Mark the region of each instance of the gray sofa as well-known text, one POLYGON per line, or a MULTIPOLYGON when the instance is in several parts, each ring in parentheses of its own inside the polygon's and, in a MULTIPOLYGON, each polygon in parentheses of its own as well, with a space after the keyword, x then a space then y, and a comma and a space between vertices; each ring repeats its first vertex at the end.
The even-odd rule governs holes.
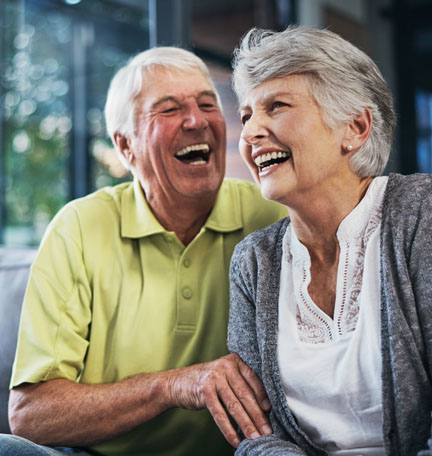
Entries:
POLYGON ((9 387, 9 383, 13 361, 16 345, 17 334, 22 302, 28 278, 30 266, 35 257, 37 250, 33 248, 22 248, 0 247, 0 433, 10 433, 7 411, 8 407, 9 387))

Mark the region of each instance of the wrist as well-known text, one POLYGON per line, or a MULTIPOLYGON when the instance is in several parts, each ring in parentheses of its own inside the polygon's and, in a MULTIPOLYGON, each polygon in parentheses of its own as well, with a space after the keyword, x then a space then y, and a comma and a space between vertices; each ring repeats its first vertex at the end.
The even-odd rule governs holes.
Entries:
POLYGON ((161 406, 166 410, 173 408, 178 407, 177 401, 175 399, 176 396, 174 392, 175 390, 175 375, 173 370, 158 373, 155 379, 152 389, 154 395, 160 399, 161 406))

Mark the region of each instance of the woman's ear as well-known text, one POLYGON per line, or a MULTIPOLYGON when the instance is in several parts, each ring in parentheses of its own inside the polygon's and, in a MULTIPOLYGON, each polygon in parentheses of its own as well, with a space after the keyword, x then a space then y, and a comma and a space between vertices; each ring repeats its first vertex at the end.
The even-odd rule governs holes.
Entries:
POLYGON ((115 145, 120 152, 123 157, 132 165, 133 165, 135 160, 135 156, 132 148, 131 147, 131 142, 130 138, 120 133, 114 133, 113 137, 115 145))
POLYGON ((356 116, 348 123, 346 132, 343 143, 343 149, 348 152, 357 151, 366 141, 369 137, 372 125, 373 120, 372 115, 370 110, 367 106, 364 111, 356 116))

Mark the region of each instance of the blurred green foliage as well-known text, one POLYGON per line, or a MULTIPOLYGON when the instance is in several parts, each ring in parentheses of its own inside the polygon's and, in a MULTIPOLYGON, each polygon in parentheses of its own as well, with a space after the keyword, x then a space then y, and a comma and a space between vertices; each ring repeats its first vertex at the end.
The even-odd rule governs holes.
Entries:
MULTIPOLYGON (((38 244, 48 223, 59 209, 72 197, 71 188, 70 158, 74 155, 72 136, 75 128, 73 114, 78 94, 74 93, 74 78, 83 78, 85 91, 86 131, 80 132, 86 138, 89 179, 85 184, 88 191, 122 182, 130 177, 119 164, 112 146, 106 135, 103 114, 106 92, 115 70, 131 56, 129 36, 111 39, 116 26, 146 32, 148 18, 144 12, 141 16, 125 7, 96 0, 67 8, 61 1, 2 0, 1 11, 2 16, 0 34, 2 50, 0 72, 0 80, 2 141, 0 145, 3 163, 4 200, 0 201, 4 213, 3 242, 7 244, 20 245, 38 244), (77 41, 86 60, 81 74, 77 74, 74 58, 77 41), (83 30, 87 30, 87 36, 81 36, 83 30)), ((148 40, 139 40, 144 48, 148 45, 148 40)), ((85 179, 81 175, 74 179, 85 179)))

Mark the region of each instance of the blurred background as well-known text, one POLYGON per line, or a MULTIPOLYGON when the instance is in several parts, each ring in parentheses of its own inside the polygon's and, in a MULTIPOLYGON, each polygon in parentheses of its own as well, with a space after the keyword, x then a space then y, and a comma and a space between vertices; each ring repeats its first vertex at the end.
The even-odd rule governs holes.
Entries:
POLYGON ((37 245, 49 221, 66 202, 101 187, 130 179, 123 169, 105 132, 103 113, 107 88, 114 72, 133 55, 154 45, 179 45, 194 51, 207 62, 221 96, 228 127, 228 150, 227 175, 251 179, 236 150, 240 128, 235 99, 230 88, 232 51, 243 34, 253 26, 281 30, 291 23, 331 29, 360 47, 376 61, 394 93, 398 116, 398 127, 387 172, 432 172, 432 0, 0 0, 0 245, 37 245))

